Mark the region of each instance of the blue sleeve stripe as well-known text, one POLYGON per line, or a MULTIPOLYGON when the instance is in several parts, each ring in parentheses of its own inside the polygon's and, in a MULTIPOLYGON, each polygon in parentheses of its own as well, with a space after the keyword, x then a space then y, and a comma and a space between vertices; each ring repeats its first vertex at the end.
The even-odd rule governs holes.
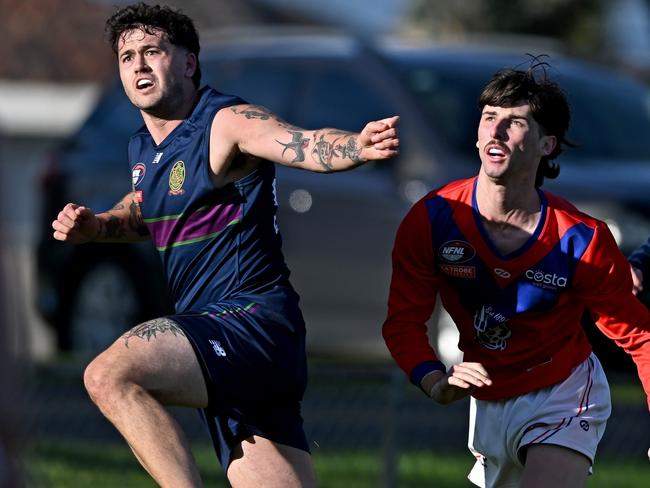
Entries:
POLYGON ((412 371, 410 377, 411 382, 416 386, 420 387, 420 383, 423 377, 427 374, 433 371, 441 371, 446 374, 446 368, 444 364, 440 361, 426 361, 417 365, 412 371))

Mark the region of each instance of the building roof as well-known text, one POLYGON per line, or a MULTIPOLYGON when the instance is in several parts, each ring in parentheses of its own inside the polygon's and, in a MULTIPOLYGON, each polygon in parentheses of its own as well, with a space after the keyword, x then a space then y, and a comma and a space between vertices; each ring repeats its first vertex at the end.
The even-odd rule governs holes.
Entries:
MULTIPOLYGON (((103 82, 115 73, 114 56, 104 38, 104 25, 106 20, 115 10, 114 5, 124 5, 130 3, 122 0, 0 0, 0 30, 3 34, 0 46, 0 80, 28 80, 59 82, 103 82)), ((302 20, 289 18, 287 13, 258 5, 254 0, 177 0, 159 2, 179 8, 194 19, 199 32, 227 26, 259 24, 302 20)))

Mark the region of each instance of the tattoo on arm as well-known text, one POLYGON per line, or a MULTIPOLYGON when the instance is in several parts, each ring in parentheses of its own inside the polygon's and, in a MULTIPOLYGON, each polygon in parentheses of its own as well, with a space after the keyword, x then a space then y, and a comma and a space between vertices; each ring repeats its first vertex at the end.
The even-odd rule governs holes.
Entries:
POLYGON ((129 204, 129 213, 126 221, 122 220, 125 218, 113 214, 112 211, 120 212, 123 216, 123 210, 127 207, 121 202, 115 205, 110 211, 105 213, 109 216, 105 219, 98 219, 99 224, 99 228, 95 239, 99 238, 106 239, 121 239, 128 236, 129 233, 134 233, 139 236, 144 237, 149 235, 148 229, 143 220, 139 205, 135 200, 129 204))
POLYGON ((326 134, 320 133, 319 138, 315 143, 311 155, 313 160, 322 166, 327 171, 333 171, 332 158, 339 157, 342 159, 349 159, 356 164, 360 163, 360 149, 357 145, 356 137, 348 132, 336 130, 331 130, 326 134), (347 141, 341 141, 342 137, 335 138, 332 142, 325 139, 325 135, 332 136, 347 136, 347 141))
POLYGON ((258 107, 252 107, 248 109, 241 109, 239 112, 236 107, 230 108, 235 114, 242 115, 248 119, 253 119, 268 120, 271 118, 271 114, 267 111, 262 110, 258 107))
POLYGON ((334 151, 333 144, 325 139, 323 134, 320 134, 320 138, 315 141, 314 147, 311 152, 312 159, 316 162, 320 164, 328 172, 333 170, 333 167, 331 161, 334 155, 334 151))
MULTIPOLYGON (((330 130, 317 132, 314 137, 314 146, 311 152, 312 159, 323 167, 326 172, 330 172, 334 170, 332 163, 333 158, 350 159, 355 165, 361 163, 360 155, 361 151, 357 144, 356 136, 349 132, 336 129, 328 129, 330 130)), ((284 147, 280 157, 284 157, 287 150, 292 150, 295 156, 291 163, 303 162, 305 158, 305 150, 311 142, 309 138, 304 137, 304 132, 301 128, 288 124, 264 107, 252 105, 248 105, 243 108, 231 107, 232 112, 248 119, 267 120, 275 121, 281 127, 285 128, 291 136, 291 141, 283 142, 276 139, 277 143, 284 147)))
POLYGON ((103 223, 102 228, 102 236, 107 239, 120 238, 124 237, 126 234, 123 223, 122 223, 121 219, 113 215, 109 215, 111 216, 103 223))
POLYGON ((113 211, 119 211, 124 209, 124 205, 120 202, 115 205, 112 209, 106 212, 109 216, 106 220, 99 220, 100 227, 97 236, 106 239, 112 239, 124 237, 126 232, 120 218, 110 213, 113 211))
POLYGON ((287 130, 292 136, 292 140, 286 143, 276 140, 276 141, 285 148, 282 151, 281 156, 283 157, 287 150, 291 150, 295 152, 295 156, 291 163, 301 162, 305 160, 305 156, 304 149, 309 145, 310 139, 303 137, 303 133, 300 131, 287 130))
POLYGON ((149 233, 147 228, 143 220, 139 205, 135 200, 130 205, 129 224, 130 228, 139 236, 147 236, 149 233))
POLYGON ((361 150, 357 145, 356 137, 350 136, 345 145, 337 145, 334 151, 344 159, 347 158, 351 160, 355 163, 361 162, 360 156, 361 150))
POLYGON ((145 340, 149 342, 157 337, 157 334, 162 334, 170 331, 175 336, 185 336, 184 331, 172 320, 168 318, 158 318, 141 324, 133 328, 122 336, 125 345, 128 349, 128 342, 130 338, 136 337, 145 340))
POLYGON ((264 107, 252 105, 245 109, 237 109, 237 107, 232 107, 231 111, 237 115, 241 115, 248 119, 269 120, 273 120, 280 126, 289 130, 301 131, 300 128, 287 123, 281 119, 264 107))

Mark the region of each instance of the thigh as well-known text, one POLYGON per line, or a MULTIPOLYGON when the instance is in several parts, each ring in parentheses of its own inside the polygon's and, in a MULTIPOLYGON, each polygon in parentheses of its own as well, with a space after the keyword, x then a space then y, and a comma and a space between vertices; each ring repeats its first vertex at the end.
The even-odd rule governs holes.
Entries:
POLYGON ((604 433, 611 410, 611 401, 608 383, 598 359, 593 354, 577 367, 567 379, 551 387, 520 397, 513 409, 512 415, 515 420, 512 424, 513 428, 509 431, 510 451, 518 453, 519 458, 523 463, 523 453, 527 447, 545 444, 564 447, 570 450, 581 453, 593 462, 598 445, 604 433), (518 412, 522 412, 523 416, 518 417, 518 412))
POLYGON ((555 488, 579 488, 585 486, 586 481, 592 461, 584 455, 571 449, 560 446, 548 444, 530 445, 527 450, 526 461, 521 481, 521 488, 542 488, 551 486, 555 488))
POLYGON ((135 326, 116 341, 93 361, 91 367, 103 369, 115 382, 137 384, 146 390, 162 403, 168 405, 196 407, 206 407, 208 397, 204 377, 196 355, 186 335, 172 316, 154 319, 135 326))
POLYGON ((234 448, 230 465, 227 472, 228 479, 234 488, 257 488, 261 486, 268 488, 283 488, 312 487, 316 486, 315 477, 312 460, 309 453, 300 449, 277 443, 258 436, 253 436, 244 440, 234 448))
POLYGON ((513 461, 508 452, 504 431, 506 427, 508 400, 496 401, 490 401, 478 400, 472 397, 470 401, 470 424, 468 446, 476 461, 467 478, 474 484, 483 488, 488 487, 511 488, 518 487, 522 469, 521 465, 513 461))

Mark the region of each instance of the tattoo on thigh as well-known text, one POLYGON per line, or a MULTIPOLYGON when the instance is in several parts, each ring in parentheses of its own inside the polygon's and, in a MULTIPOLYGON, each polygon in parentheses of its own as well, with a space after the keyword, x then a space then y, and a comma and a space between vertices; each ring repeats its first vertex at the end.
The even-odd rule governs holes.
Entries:
POLYGON ((130 338, 135 337, 149 341, 153 338, 157 338, 157 334, 161 334, 169 331, 176 336, 185 336, 184 332, 173 320, 166 318, 158 318, 139 325, 133 328, 122 336, 125 342, 125 345, 128 349, 128 342, 130 338))

